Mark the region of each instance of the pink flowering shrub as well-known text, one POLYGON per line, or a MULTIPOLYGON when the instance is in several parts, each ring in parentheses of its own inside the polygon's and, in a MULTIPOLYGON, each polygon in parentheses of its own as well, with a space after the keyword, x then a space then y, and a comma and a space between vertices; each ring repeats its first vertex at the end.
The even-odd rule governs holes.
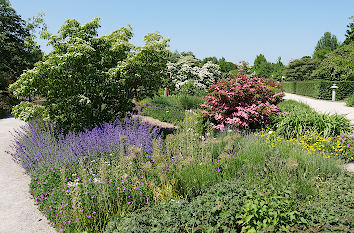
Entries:
POLYGON ((244 74, 241 73, 229 76, 231 78, 219 80, 216 84, 210 86, 208 92, 208 96, 205 97, 205 103, 201 105, 204 113, 204 117, 208 117, 217 125, 214 127, 223 131, 227 125, 231 126, 235 126, 239 129, 250 128, 256 128, 262 125, 268 124, 269 119, 272 114, 278 114, 279 111, 276 104, 282 101, 283 93, 275 91, 280 90, 280 86, 279 82, 273 81, 265 78, 253 77, 248 77, 244 74))

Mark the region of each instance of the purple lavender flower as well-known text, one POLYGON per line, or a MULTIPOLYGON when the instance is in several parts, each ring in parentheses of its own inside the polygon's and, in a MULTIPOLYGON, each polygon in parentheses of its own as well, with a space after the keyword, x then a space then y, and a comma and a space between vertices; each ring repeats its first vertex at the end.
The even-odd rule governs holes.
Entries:
MULTIPOLYGON (((87 129, 80 132, 70 132, 66 135, 60 134, 50 125, 44 123, 36 122, 29 123, 22 127, 20 131, 15 131, 15 138, 13 148, 14 153, 10 153, 15 161, 19 163, 30 173, 39 168, 47 168, 60 166, 74 163, 81 159, 93 159, 97 157, 112 155, 113 156, 118 156, 118 152, 122 148, 120 143, 124 143, 124 148, 131 146, 136 146, 146 153, 153 153, 153 139, 162 140, 159 134, 160 129, 152 126, 148 124, 139 122, 139 120, 127 119, 123 122, 116 120, 110 123, 104 123, 95 127, 90 130, 87 129)), ((130 151, 125 149, 124 154, 130 156, 130 151)))

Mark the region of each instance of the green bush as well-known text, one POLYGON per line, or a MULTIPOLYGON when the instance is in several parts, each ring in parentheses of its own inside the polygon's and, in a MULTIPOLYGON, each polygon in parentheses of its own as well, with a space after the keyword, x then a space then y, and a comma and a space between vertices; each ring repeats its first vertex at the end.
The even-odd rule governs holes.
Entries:
POLYGON ((191 81, 188 81, 183 85, 182 86, 178 92, 178 94, 185 95, 201 96, 205 96, 207 93, 203 88, 199 88, 199 87, 195 85, 193 80, 189 80, 191 81))
POLYGON ((301 135, 303 135, 307 132, 318 132, 322 136, 327 137, 331 137, 339 135, 343 133, 351 133, 352 127, 350 121, 341 115, 333 114, 333 115, 317 113, 307 105, 292 100, 288 100, 278 104, 278 108, 284 113, 272 116, 272 125, 277 133, 285 137, 290 138, 296 138, 301 135))
POLYGON ((26 108, 18 108, 15 117, 20 117, 23 113, 29 120, 31 116, 22 112, 30 108, 34 115, 38 114, 36 110, 43 112, 43 120, 49 121, 58 128, 62 128, 65 133, 71 130, 77 131, 92 127, 97 124, 110 121, 118 117, 124 117, 126 113, 132 110, 134 99, 143 99, 156 94, 164 78, 161 74, 166 67, 167 59, 170 52, 167 48, 169 40, 156 33, 149 33, 144 38, 145 45, 137 47, 131 44, 130 40, 133 36, 131 27, 123 27, 107 35, 98 37, 97 31, 100 26, 98 17, 82 26, 76 19, 67 20, 56 35, 46 34, 49 44, 53 46, 53 51, 44 57, 42 61, 36 63, 34 68, 23 73, 16 82, 10 85, 9 89, 16 97, 27 96, 35 96, 45 100, 40 109, 33 105, 26 104, 26 108))
POLYGON ((330 88, 333 84, 337 84, 338 88, 336 92, 336 100, 342 100, 350 95, 354 94, 354 81, 321 81, 319 85, 319 93, 317 98, 321 99, 330 100, 332 99, 332 89, 330 88))
POLYGON ((349 96, 346 102, 346 105, 349 107, 354 107, 354 92, 353 94, 349 96))
POLYGON ((292 82, 283 82, 281 83, 284 90, 284 92, 291 93, 295 94, 296 92, 296 83, 298 83, 294 81, 292 82))
POLYGON ((342 100, 350 95, 354 93, 354 81, 338 81, 316 80, 311 81, 295 81, 283 82, 282 84, 285 92, 302 95, 320 99, 331 100, 332 98, 332 90, 330 87, 335 83, 338 87, 336 97, 337 100, 342 100))
POLYGON ((302 81, 296 83, 296 94, 313 97, 314 98, 318 97, 319 93, 319 82, 315 81, 302 81))

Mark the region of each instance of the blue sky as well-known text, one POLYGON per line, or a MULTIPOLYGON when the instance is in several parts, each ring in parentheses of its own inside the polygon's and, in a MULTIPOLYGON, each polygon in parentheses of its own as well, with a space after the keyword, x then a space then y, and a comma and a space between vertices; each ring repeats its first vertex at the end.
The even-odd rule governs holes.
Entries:
MULTIPOLYGON (((282 57, 283 63, 287 64, 292 59, 300 58, 306 55, 312 55, 316 43, 326 31, 333 33, 342 42, 345 37, 346 25, 350 22, 348 18, 354 14, 354 0, 267 0, 220 0, 216 1, 202 0, 177 0, 173 1, 165 0, 129 0, 123 1, 117 0, 10 0, 13 8, 25 19, 36 15, 40 12, 45 13, 45 20, 51 33, 56 33, 65 20, 74 18, 83 23, 87 22, 96 17, 101 18, 100 35, 107 34, 118 28, 129 24, 133 27, 134 37, 131 42, 140 46, 143 42, 143 38, 146 33, 159 31, 163 36, 171 38, 170 47, 171 51, 192 51, 199 59, 210 56, 223 57, 235 63, 244 60, 252 64, 256 56, 260 53, 264 54, 268 61, 275 62, 278 57, 282 57)), ((47 52, 51 50, 48 48, 43 49, 47 52)), ((46 43, 40 42, 41 46, 46 43)))

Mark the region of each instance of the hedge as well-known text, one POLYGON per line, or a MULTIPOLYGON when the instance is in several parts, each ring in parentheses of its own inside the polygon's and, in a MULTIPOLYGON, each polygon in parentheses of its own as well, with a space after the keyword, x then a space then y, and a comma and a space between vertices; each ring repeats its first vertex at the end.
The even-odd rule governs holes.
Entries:
POLYGON ((285 92, 301 95, 308 96, 315 98, 327 100, 331 100, 332 96, 332 91, 330 87, 335 83, 338 87, 336 97, 337 100, 342 100, 354 93, 354 81, 338 81, 316 80, 309 81, 293 81, 283 82, 282 85, 285 92))

